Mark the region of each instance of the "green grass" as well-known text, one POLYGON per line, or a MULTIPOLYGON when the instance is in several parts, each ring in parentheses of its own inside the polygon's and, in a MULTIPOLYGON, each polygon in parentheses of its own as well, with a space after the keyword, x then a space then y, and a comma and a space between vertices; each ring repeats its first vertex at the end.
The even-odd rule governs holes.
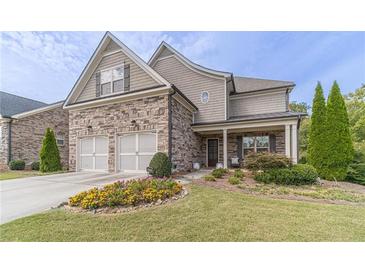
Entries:
POLYGON ((10 170, 8 171, 1 171, 0 174, 0 180, 4 180, 21 178, 37 176, 51 175, 52 174, 62 173, 62 171, 57 172, 43 173, 39 171, 21 170, 10 170))
POLYGON ((334 205, 295 201, 279 200, 252 196, 238 192, 230 192, 209 187, 192 185, 191 192, 187 197, 172 204, 147 209, 139 211, 116 215, 99 215, 72 213, 59 209, 23 218, 0 226, 0 241, 6 241, 365 241, 365 206, 334 205))
POLYGON ((237 187, 244 189, 247 189, 256 193, 267 195, 293 195, 309 197, 314 199, 337 200, 344 201, 365 203, 365 195, 363 194, 339 188, 327 188, 319 185, 301 186, 286 186, 271 184, 256 184, 254 187, 245 185, 241 185, 237 187))

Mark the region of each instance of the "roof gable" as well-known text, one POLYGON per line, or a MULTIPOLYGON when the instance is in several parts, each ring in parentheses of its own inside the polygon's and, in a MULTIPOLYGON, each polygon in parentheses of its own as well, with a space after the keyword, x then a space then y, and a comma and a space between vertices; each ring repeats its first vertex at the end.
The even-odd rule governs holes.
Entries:
POLYGON ((79 77, 65 101, 64 107, 65 106, 75 103, 76 101, 91 78, 96 69, 104 57, 109 54, 113 54, 119 52, 125 55, 137 65, 139 69, 143 70, 150 77, 159 85, 170 86, 170 83, 167 81, 149 66, 137 55, 118 39, 113 35, 109 32, 106 32, 92 56, 79 77))
POLYGON ((220 71, 215 70, 204 67, 193 62, 187 58, 167 43, 163 41, 156 50, 150 59, 148 63, 152 68, 158 60, 163 58, 167 58, 171 56, 173 56, 177 58, 183 63, 192 69, 197 70, 201 72, 215 76, 231 77, 232 73, 220 71))

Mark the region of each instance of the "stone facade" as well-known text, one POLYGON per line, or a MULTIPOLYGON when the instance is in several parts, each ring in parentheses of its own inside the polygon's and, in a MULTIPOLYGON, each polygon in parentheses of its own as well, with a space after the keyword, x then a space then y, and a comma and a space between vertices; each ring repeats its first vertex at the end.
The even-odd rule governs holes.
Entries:
POLYGON ((172 162, 176 167, 176 171, 187 171, 192 170, 192 166, 194 162, 200 162, 201 152, 201 136, 194 132, 191 127, 191 124, 193 120, 193 113, 187 109, 181 104, 179 102, 172 98, 171 106, 172 114, 172 140, 172 162))
MULTIPOLYGON (((256 132, 234 133, 228 133, 227 148, 228 164, 230 164, 230 158, 238 156, 238 152, 237 137, 240 136, 254 136, 271 135, 275 135, 276 137, 275 143, 276 147, 276 153, 281 154, 285 154, 285 134, 284 130, 280 131, 274 131, 256 132)), ((214 138, 218 138, 218 162, 223 163, 223 134, 214 134, 216 135, 202 136, 202 153, 201 162, 206 165, 206 149, 207 139, 214 138)))
POLYGON ((131 101, 106 105, 78 110, 70 110, 69 115, 69 167, 71 171, 76 171, 77 151, 77 142, 81 137, 102 135, 108 136, 109 146, 108 170, 111 172, 117 171, 115 159, 116 157, 116 139, 118 135, 129 132, 149 131, 153 131, 157 132, 158 144, 158 151, 168 153, 168 95, 139 99, 131 101))
POLYGON ((1 134, 0 139, 0 172, 1 170, 5 170, 9 167, 7 166, 8 160, 8 144, 9 124, 10 119, 0 119, 1 134))
POLYGON ((39 152, 41 148, 44 135, 47 128, 51 128, 54 130, 56 137, 61 136, 64 140, 64 145, 59 145, 60 156, 62 165, 64 169, 68 169, 68 157, 69 153, 68 146, 68 131, 69 127, 68 122, 68 111, 62 109, 62 106, 18 119, 12 119, 11 126, 11 159, 16 160, 24 160, 28 166, 34 161, 39 161, 39 152))

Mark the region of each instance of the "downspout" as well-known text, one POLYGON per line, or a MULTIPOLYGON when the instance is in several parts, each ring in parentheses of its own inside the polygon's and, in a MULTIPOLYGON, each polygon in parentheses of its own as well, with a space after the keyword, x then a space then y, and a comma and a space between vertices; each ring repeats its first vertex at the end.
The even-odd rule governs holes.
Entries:
POLYGON ((11 139, 12 136, 11 131, 11 124, 12 120, 10 118, 8 129, 8 165, 12 159, 11 154, 12 154, 11 139))
POLYGON ((168 155, 170 162, 172 159, 172 97, 176 92, 173 88, 173 92, 168 94, 168 155))

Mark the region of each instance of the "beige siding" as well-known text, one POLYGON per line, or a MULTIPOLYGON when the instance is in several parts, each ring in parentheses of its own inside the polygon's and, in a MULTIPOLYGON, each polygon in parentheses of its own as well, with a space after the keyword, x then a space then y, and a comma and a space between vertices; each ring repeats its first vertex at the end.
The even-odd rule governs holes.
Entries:
POLYGON ((225 120, 225 81, 223 77, 221 79, 213 78, 192 70, 186 66, 174 57, 167 58, 157 61, 153 68, 163 77, 168 81, 173 84, 181 91, 198 107, 199 111, 195 116, 195 122, 201 122, 220 121, 225 120), (202 91, 209 91, 209 101, 206 105, 201 102, 201 95, 202 91))
POLYGON ((257 114, 265 113, 284 112, 286 111, 286 95, 285 91, 278 93, 271 93, 254 96, 245 96, 238 99, 232 99, 231 97, 230 104, 230 116, 237 116, 257 114))
MULTIPOLYGON (((118 52, 110 55, 104 56, 89 80, 78 98, 76 102, 79 102, 96 98, 96 81, 95 72, 106 69, 111 68, 123 64, 130 64, 130 91, 146 88, 153 87, 160 84, 150 76, 141 68, 129 58, 122 52, 118 52)), ((113 45, 109 44, 107 48, 107 52, 116 50, 115 45, 117 44, 113 45)))

